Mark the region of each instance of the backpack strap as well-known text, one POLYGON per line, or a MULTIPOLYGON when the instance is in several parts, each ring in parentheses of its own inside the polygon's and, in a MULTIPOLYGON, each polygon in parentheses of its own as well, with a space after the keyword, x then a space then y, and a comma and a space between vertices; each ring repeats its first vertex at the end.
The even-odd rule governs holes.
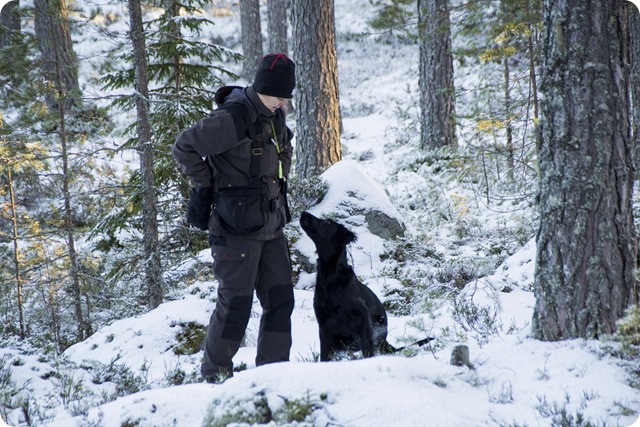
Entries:
POLYGON ((249 132, 252 142, 251 151, 252 155, 251 160, 249 186, 252 187, 256 187, 261 185, 260 176, 260 159, 262 155, 262 151, 263 143, 258 140, 255 129, 249 118, 246 105, 243 109, 243 113, 249 132))

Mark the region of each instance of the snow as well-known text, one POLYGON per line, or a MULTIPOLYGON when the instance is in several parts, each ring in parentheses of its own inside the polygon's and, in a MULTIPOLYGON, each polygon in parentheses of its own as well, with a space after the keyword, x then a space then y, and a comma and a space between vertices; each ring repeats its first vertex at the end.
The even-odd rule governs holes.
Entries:
MULTIPOLYGON (((437 351, 420 350, 415 357, 381 356, 370 359, 321 363, 310 361, 311 353, 318 350, 317 330, 311 306, 311 291, 297 291, 294 318, 292 361, 255 368, 251 359, 255 356, 255 343, 243 348, 233 362, 247 364, 248 368, 222 384, 214 385, 199 383, 171 387, 161 386, 120 398, 89 410, 86 417, 73 418, 63 410, 46 426, 104 425, 118 427, 126 421, 139 426, 201 426, 208 412, 222 414, 253 402, 256 395, 263 395, 274 413, 288 400, 308 399, 320 406, 306 425, 379 426, 466 426, 523 423, 530 425, 551 425, 534 408, 543 400, 560 404, 569 399, 568 407, 575 411, 579 408, 586 417, 608 425, 630 426, 638 415, 621 415, 618 404, 638 409, 640 394, 625 384, 623 373, 614 360, 601 352, 597 341, 574 340, 555 343, 544 343, 531 338, 529 327, 533 301, 532 292, 524 290, 532 279, 532 258, 536 250, 531 242, 505 262, 495 275, 482 279, 484 292, 475 294, 483 296, 506 285, 514 287, 513 291, 498 296, 501 304, 500 322, 512 325, 513 331, 493 337, 483 346, 468 340, 473 368, 452 366, 448 361, 453 343, 437 351)), ((187 371, 197 368, 198 356, 176 356, 172 351, 177 323, 194 321, 206 324, 212 304, 195 293, 163 304, 155 310, 134 318, 119 320, 68 350, 65 355, 79 364, 91 360, 107 364, 118 354, 119 362, 136 369, 147 364, 149 383, 160 384, 169 367, 179 365, 187 371)), ((36 374, 47 368, 28 358, 22 366, 13 368, 17 381, 38 381, 36 374)), ((391 321, 390 342, 397 342, 408 327, 408 318, 391 321)), ((33 382, 33 388, 43 393, 40 382, 33 382)), ((258 327, 253 318, 249 333, 258 327)), ((342 184, 351 175, 342 175, 342 184)), ((374 190, 366 196, 380 194, 374 190)))
MULTIPOLYGON (((314 361, 319 351, 318 331, 312 308, 314 274, 302 272, 296 282, 291 361, 256 368, 254 360, 260 309, 256 300, 244 345, 234 359, 234 365, 247 367, 222 384, 191 383, 173 386, 168 379, 179 370, 191 379, 197 378, 202 351, 192 355, 176 355, 177 335, 189 322, 206 325, 213 309, 217 282, 213 279, 194 282, 172 300, 147 313, 115 321, 69 349, 58 359, 12 347, 0 348, 0 357, 11 361, 12 378, 19 387, 35 395, 49 427, 91 426, 120 427, 202 426, 207 417, 232 415, 229 422, 242 423, 241 412, 255 412, 257 400, 266 402, 276 420, 268 425, 371 427, 405 426, 560 426, 552 417, 564 408, 569 417, 580 413, 599 426, 640 426, 640 391, 629 386, 619 360, 609 355, 604 342, 585 340, 542 342, 531 338, 531 319, 535 300, 532 291, 536 250, 533 237, 490 274, 467 285, 459 298, 480 307, 491 307, 495 316, 491 332, 469 329, 456 322, 450 305, 435 303, 430 311, 389 318, 389 343, 401 346, 429 335, 438 338, 433 343, 406 354, 321 363, 314 361), (98 381, 96 372, 108 367, 126 366, 132 374, 142 379, 146 389, 113 399, 118 385, 110 380, 98 381), (287 402, 308 402, 315 410, 303 421, 283 421, 287 402), (452 348, 462 344, 469 346, 471 367, 450 364, 452 348), (60 392, 66 385, 83 384, 83 389, 66 402, 61 401, 60 392)), ((408 210, 399 194, 417 195, 430 185, 450 204, 466 190, 446 187, 437 177, 425 178, 409 171, 398 171, 392 162, 415 155, 407 147, 389 146, 401 126, 411 128, 411 123, 399 123, 394 107, 415 108, 413 91, 406 90, 407 82, 416 82, 417 51, 412 45, 367 44, 360 50, 356 42, 343 36, 339 57, 341 100, 343 104, 345 159, 328 169, 322 177, 331 185, 323 201, 309 210, 315 215, 335 217, 355 232, 359 240, 350 246, 351 260, 358 276, 384 300, 386 290, 402 287, 398 279, 383 274, 390 262, 381 260, 386 241, 370 233, 358 209, 371 206, 404 223, 409 234, 420 230, 427 214, 408 210)), ((344 34, 366 30, 368 0, 336 0, 336 28, 344 34)), ((454 244, 447 226, 437 230, 422 230, 446 256, 454 244)), ((238 16, 223 14, 214 17, 216 35, 231 35, 237 27, 238 16)), ((470 195, 468 203, 485 226, 512 220, 473 204, 470 195)), ((165 274, 178 279, 181 271, 213 261, 207 249, 196 258, 176 266, 165 274)), ((315 248, 304 232, 293 247, 313 261, 315 248)), ((7 421, 14 427, 26 425, 19 408, 9 412, 7 421)), ((85 58, 102 46, 89 43, 78 47, 85 58)), ((111 6, 119 14, 125 14, 123 7, 111 6)), ((459 250, 474 253, 469 246, 459 250)))
MULTIPOLYGON (((220 385, 197 383, 169 387, 164 380, 173 368, 179 367, 187 373, 197 371, 201 353, 191 356, 179 356, 173 353, 178 324, 190 322, 207 323, 213 304, 202 296, 216 286, 215 282, 198 282, 191 286, 179 300, 166 302, 156 309, 142 315, 117 321, 67 350, 64 355, 71 361, 86 367, 93 360, 107 365, 115 359, 137 372, 145 371, 151 388, 90 409, 85 416, 74 417, 60 407, 47 427, 97 425, 118 427, 127 422, 140 426, 201 426, 209 413, 221 415, 237 411, 239 407, 253 408, 255 396, 263 396, 274 414, 288 400, 307 399, 318 407, 303 425, 324 426, 468 426, 517 424, 552 425, 535 408, 543 402, 566 406, 569 413, 580 411, 585 417, 607 425, 628 426, 635 421, 640 403, 640 393, 626 385, 624 374, 614 359, 604 354, 598 341, 575 340, 553 343, 540 342, 530 337, 530 321, 534 299, 531 292, 535 247, 533 239, 505 261, 494 274, 479 280, 473 288, 473 299, 479 305, 497 302, 501 308, 496 322, 509 326, 509 331, 493 335, 484 344, 468 339, 472 368, 450 365, 449 359, 455 340, 438 349, 420 349, 414 357, 380 356, 370 359, 321 363, 312 361, 319 348, 317 329, 312 310, 312 290, 296 290, 296 305, 293 317, 292 361, 255 368, 255 339, 258 317, 253 315, 248 332, 249 340, 234 359, 236 366, 244 362, 248 367, 220 385), (634 415, 623 415, 620 407, 633 408, 634 415), (506 286, 512 290, 507 293, 501 292, 506 286)), ((312 211, 319 215, 337 210, 345 192, 354 192, 363 203, 390 209, 389 201, 379 185, 369 179, 358 165, 345 160, 324 173, 331 184, 328 197, 312 211)), ((18 382, 30 381, 32 389, 45 395, 52 389, 36 375, 48 369, 35 358, 20 356, 25 363, 14 367, 14 377, 18 382)), ((422 316, 390 318, 390 342, 398 345, 407 335, 418 336, 411 323, 422 316)), ((371 264, 363 261, 361 250, 351 248, 357 273, 365 277, 371 274, 371 264)), ((359 228, 359 240, 375 259, 378 238, 359 228)), ((454 325, 445 312, 434 321, 441 327, 454 325)), ((207 250, 200 254, 202 261, 210 261, 207 250)), ((297 243, 302 247, 311 245, 303 238, 297 243)), ((13 355, 11 350, 3 349, 0 354, 13 355)), ((87 374, 78 368, 77 376, 87 374)))

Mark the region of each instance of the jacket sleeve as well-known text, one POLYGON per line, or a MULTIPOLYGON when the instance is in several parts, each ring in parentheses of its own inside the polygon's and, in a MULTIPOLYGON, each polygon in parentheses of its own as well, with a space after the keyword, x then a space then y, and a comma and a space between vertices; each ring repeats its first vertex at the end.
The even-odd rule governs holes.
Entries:
POLYGON ((239 143, 233 116, 227 111, 221 108, 213 111, 211 115, 182 132, 177 138, 172 150, 173 156, 180 165, 183 173, 193 180, 196 188, 205 188, 213 186, 211 170, 206 160, 207 156, 221 153, 235 146, 239 143))

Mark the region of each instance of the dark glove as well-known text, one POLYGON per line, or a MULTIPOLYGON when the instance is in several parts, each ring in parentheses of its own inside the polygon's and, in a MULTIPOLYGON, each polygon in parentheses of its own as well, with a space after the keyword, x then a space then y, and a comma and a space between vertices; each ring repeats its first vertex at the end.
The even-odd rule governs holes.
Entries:
POLYGON ((286 220, 287 225, 291 220, 292 219, 289 206, 287 197, 288 187, 288 181, 285 179, 280 178, 281 189, 281 193, 283 197, 285 208, 286 220))
POLYGON ((194 188, 191 189, 187 215, 187 223, 196 227, 202 230, 207 230, 208 228, 209 217, 211 213, 213 198, 213 187, 212 187, 198 189, 194 188))

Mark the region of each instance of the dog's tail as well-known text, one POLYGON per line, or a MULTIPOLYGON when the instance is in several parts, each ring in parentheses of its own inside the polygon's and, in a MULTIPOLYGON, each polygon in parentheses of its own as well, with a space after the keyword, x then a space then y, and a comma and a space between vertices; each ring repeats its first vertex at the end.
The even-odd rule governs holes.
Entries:
POLYGON ((381 353, 386 354, 391 354, 399 352, 409 347, 416 346, 421 347, 436 339, 433 337, 428 337, 423 339, 422 339, 402 347, 397 348, 393 346, 386 341, 382 342, 379 348, 381 353))

